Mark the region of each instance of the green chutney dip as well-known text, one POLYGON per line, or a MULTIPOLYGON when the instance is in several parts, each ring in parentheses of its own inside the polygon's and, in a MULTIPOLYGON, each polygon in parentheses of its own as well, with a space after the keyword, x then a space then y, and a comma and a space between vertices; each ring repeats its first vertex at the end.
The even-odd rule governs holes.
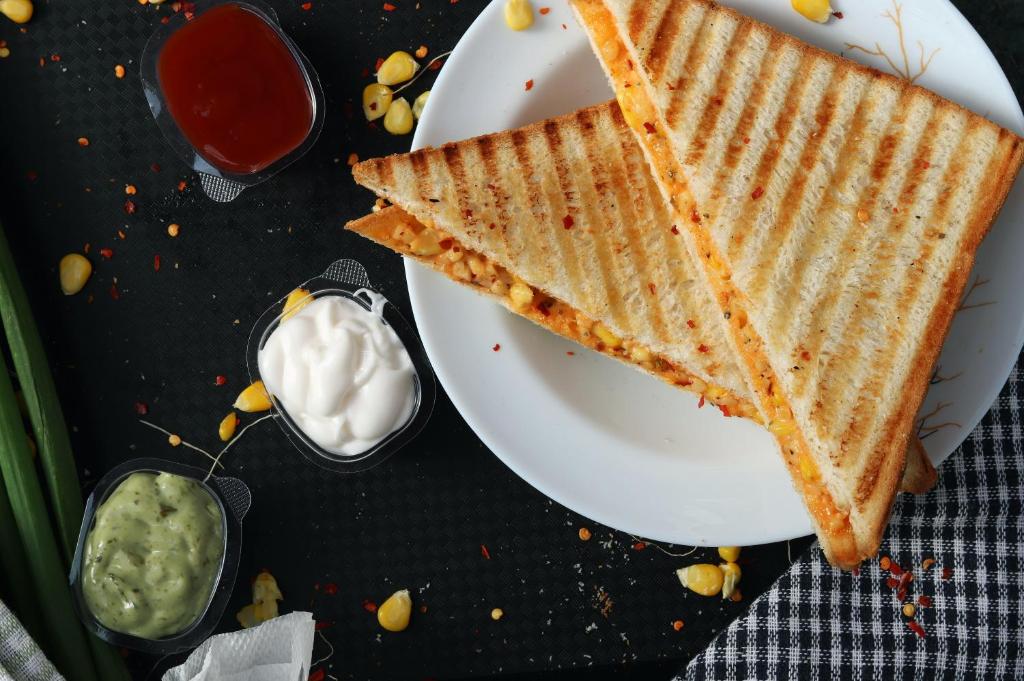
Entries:
POLYGON ((93 527, 87 536, 82 571, 82 589, 86 605, 99 622, 108 629, 147 639, 157 639, 174 635, 189 627, 203 614, 220 571, 224 547, 222 510, 217 501, 196 480, 168 473, 136 472, 124 479, 95 512, 93 527))

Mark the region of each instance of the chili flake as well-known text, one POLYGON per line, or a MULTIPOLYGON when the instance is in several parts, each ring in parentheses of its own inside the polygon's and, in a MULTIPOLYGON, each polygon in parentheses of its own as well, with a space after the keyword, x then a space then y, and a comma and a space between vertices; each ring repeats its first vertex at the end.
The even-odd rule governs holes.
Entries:
POLYGON ((137 192, 137 188, 132 184, 126 184, 124 190, 126 195, 135 195, 137 192))
POLYGON ((116 301, 120 299, 120 293, 117 287, 116 283, 110 285, 109 294, 112 299, 116 301))
POLYGON ((751 194, 751 199, 756 200, 763 196, 764 190, 762 186, 757 186, 751 194))
POLYGON ((578 531, 578 536, 581 541, 588 541, 591 539, 592 535, 591 531, 586 527, 580 527, 578 531))
POLYGON ((525 82, 525 91, 531 91, 534 85, 534 79, 530 79, 525 82))
POLYGON ((677 235, 680 233, 679 232, 678 228, 674 225, 673 225, 670 230, 673 235, 677 235))
POLYGON ((347 159, 347 166, 353 166, 359 162, 359 158, 357 154, 353 152, 354 153, 350 153, 347 159))
POLYGON ((375 613, 378 607, 376 603, 370 600, 364 599, 362 603, 363 609, 371 613, 375 613))
POLYGON ((396 10, 397 8, 394 4, 386 2, 382 5, 385 12, 386 11, 390 12, 396 10))
POLYGON ((551 12, 551 8, 549 7, 542 7, 537 11, 542 15, 546 15, 551 12))
POLYGON ((706 353, 709 352, 710 348, 706 345, 701 343, 698 347, 698 351, 702 353, 706 353))
POLYGON ((319 668, 311 672, 308 677, 308 681, 324 681, 326 674, 323 668, 319 668))
POLYGON ((217 375, 215 378, 215 385, 220 386, 227 384, 227 377, 223 375, 217 375))
POLYGON ((159 254, 154 254, 153 265, 154 271, 159 271, 161 264, 161 258, 159 254))
POLYGON ((653 123, 647 122, 642 123, 645 130, 648 134, 653 134, 656 132, 656 128, 653 123))
POLYGON ((437 61, 433 61, 429 64, 426 69, 434 71, 439 70, 442 66, 445 60, 439 60, 437 61))
POLYGON ((656 286, 653 282, 649 282, 648 284, 648 288, 650 292, 652 295, 656 294, 656 286))
POLYGON ((911 620, 906 623, 910 629, 921 638, 925 638, 925 631, 918 622, 914 620, 911 620))
POLYGON ((129 215, 133 215, 136 211, 136 204, 131 200, 126 200, 124 204, 124 212, 129 215))
POLYGON ((336 595, 338 591, 338 588, 336 584, 331 582, 324 585, 324 592, 328 595, 336 595))
POLYGON ((926 595, 920 595, 918 598, 918 604, 923 607, 931 607, 932 603, 932 599, 926 595))
POLYGON ((87 147, 91 144, 90 143, 89 139, 86 137, 79 137, 77 140, 78 145, 82 147, 87 147))
POLYGON ((182 192, 186 189, 187 185, 187 184, 185 180, 180 180, 177 185, 177 191, 182 192))
POLYGON ((485 559, 490 560, 491 558, 490 554, 486 546, 487 545, 482 544, 480 545, 481 553, 481 554, 485 559))
POLYGON ((686 323, 688 327, 692 329, 696 328, 696 324, 693 319, 688 319, 686 323))
POLYGON ((729 409, 726 405, 718 405, 719 410, 720 410, 724 417, 731 417, 731 413, 729 409))
POLYGON ((698 404, 698 408, 702 408, 705 404, 705 396, 702 394, 699 399, 698 404))
POLYGON ((157 163, 153 162, 150 166, 151 171, 154 172, 160 172, 161 170, 161 166, 157 163))
POLYGON ((384 62, 384 60, 382 57, 378 57, 375 63, 375 65, 374 72, 375 72, 379 71, 384 62))
POLYGON ((891 560, 889 570, 893 575, 898 577, 903 574, 903 570, 898 563, 891 560))
POLYGON ((684 626, 684 622, 681 620, 676 619, 672 624, 673 629, 676 631, 680 631, 684 626))
POLYGON ((806 361, 808 361, 812 358, 809 352, 805 350, 805 351, 801 352, 801 358, 806 361))
POLYGON ((899 580, 893 577, 886 578, 886 585, 891 589, 895 589, 899 584, 899 580))
POLYGON ((492 347, 492 351, 496 352, 500 351, 501 347, 499 343, 498 345, 497 343, 492 347))
POLYGON ((691 212, 691 221, 698 224, 701 223, 701 216, 694 207, 691 212))
POLYGON ((148 414, 148 406, 146 403, 138 401, 134 403, 134 410, 137 415, 143 416, 148 414))
POLYGON ((114 68, 114 73, 116 78, 121 79, 125 77, 126 72, 124 66, 120 64, 116 64, 114 68))
POLYGON ((574 356, 575 354, 576 353, 572 351, 568 351, 566 352, 567 356, 574 356))
POLYGON ((844 18, 844 14, 840 11, 835 11, 837 12, 833 12, 833 16, 838 20, 840 20, 844 18))
POLYGON ((308 11, 312 9, 312 2, 305 2, 300 5, 301 9, 305 11, 308 11))
POLYGON ((642 541, 636 541, 632 546, 633 551, 642 551, 647 548, 647 544, 642 541))
POLYGON ((103 259, 110 260, 113 256, 113 250, 109 248, 99 248, 99 253, 103 259))
POLYGON ((61 61, 61 57, 59 54, 55 53, 50 56, 50 60, 53 62, 59 62, 61 61))
POLYGON ((427 56, 428 52, 428 49, 426 45, 420 45, 414 53, 416 57, 421 59, 427 56))
POLYGON ((571 215, 566 215, 563 219, 563 227, 567 230, 571 229, 574 225, 574 220, 571 215))
POLYGON ((953 573, 952 569, 948 567, 944 567, 942 570, 941 578, 945 581, 950 579, 953 573))

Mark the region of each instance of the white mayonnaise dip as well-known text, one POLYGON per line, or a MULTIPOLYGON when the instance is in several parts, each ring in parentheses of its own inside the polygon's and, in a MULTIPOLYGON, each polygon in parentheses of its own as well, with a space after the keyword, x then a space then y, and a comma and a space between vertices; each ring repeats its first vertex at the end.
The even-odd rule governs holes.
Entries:
POLYGON ((414 368, 405 347, 392 328, 382 321, 383 297, 371 291, 362 290, 356 293, 372 300, 371 311, 344 297, 336 295, 321 296, 278 325, 257 355, 259 372, 268 391, 275 397, 306 436, 325 450, 338 455, 353 456, 367 451, 407 421, 414 407, 414 368))

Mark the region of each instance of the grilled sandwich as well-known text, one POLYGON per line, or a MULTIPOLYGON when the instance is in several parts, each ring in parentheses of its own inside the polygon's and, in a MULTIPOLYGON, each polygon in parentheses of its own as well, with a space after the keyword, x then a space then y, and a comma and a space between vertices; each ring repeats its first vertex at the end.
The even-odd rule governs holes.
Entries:
MULTIPOLYGON (((349 224, 347 228, 441 272, 549 330, 693 392, 727 414, 761 420, 738 365, 729 350, 719 309, 701 283, 640 150, 615 101, 522 128, 417 152, 359 163, 353 170, 357 181, 395 204, 349 224)), ((934 483, 935 471, 919 446, 913 450, 903 489, 923 493, 934 483)))
POLYGON ((626 118, 642 147, 705 285, 714 296, 757 405, 777 439, 796 486, 804 498, 827 558, 835 565, 850 569, 877 551, 904 465, 914 419, 979 245, 1006 196, 1022 161, 1020 137, 922 88, 810 46, 709 0, 570 0, 611 81, 626 118))

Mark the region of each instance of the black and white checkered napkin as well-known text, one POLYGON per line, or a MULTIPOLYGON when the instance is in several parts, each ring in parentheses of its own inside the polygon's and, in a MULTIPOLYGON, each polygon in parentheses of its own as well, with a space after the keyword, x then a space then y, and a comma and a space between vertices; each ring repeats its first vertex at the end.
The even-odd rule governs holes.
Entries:
POLYGON ((897 598, 893 572, 882 570, 878 561, 864 564, 857 576, 830 568, 816 544, 768 591, 755 600, 747 614, 730 625, 675 680, 738 679, 1020 679, 1024 678, 1024 521, 1022 515, 1024 457, 1020 410, 1024 387, 1016 366, 995 405, 961 447, 940 467, 937 487, 925 496, 900 495, 879 556, 887 556, 914 574, 903 602, 897 598), (902 604, 912 602, 917 606, 912 618, 902 612, 902 604), (925 633, 921 637, 908 625, 913 619, 925 633), (921 566, 926 557, 936 561, 928 570, 921 566))

